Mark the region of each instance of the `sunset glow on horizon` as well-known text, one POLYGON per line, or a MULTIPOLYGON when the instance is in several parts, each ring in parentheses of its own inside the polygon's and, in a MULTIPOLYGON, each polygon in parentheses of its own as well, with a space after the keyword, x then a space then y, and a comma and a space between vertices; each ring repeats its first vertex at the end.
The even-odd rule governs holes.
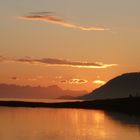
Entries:
POLYGON ((39 1, 29 0, 20 1, 13 0, 9 1, 0 1, 0 14, 1 18, 0 31, 1 29, 0 35, 1 39, 0 44, 0 83, 21 85, 38 86, 46 87, 52 85, 58 85, 61 89, 82 90, 91 91, 103 85, 111 79, 124 73, 133 72, 140 72, 140 54, 139 56, 140 48, 140 38, 139 40, 140 32, 140 7, 139 9, 140 1, 134 0, 120 0, 116 1, 108 0, 104 1, 94 0, 81 1, 81 0, 74 1, 62 0, 57 1, 51 0, 41 0, 39 1))

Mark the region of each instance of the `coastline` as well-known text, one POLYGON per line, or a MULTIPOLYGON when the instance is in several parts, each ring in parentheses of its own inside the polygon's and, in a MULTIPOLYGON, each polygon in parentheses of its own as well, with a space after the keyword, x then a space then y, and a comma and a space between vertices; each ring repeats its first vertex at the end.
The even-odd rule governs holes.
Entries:
POLYGON ((0 106, 11 107, 22 107, 39 108, 68 108, 91 109, 100 109, 102 110, 115 112, 126 113, 132 115, 140 115, 140 97, 129 97, 129 98, 111 99, 98 100, 90 101, 85 101, 67 102, 50 103, 36 102, 18 101, 0 101, 0 106))

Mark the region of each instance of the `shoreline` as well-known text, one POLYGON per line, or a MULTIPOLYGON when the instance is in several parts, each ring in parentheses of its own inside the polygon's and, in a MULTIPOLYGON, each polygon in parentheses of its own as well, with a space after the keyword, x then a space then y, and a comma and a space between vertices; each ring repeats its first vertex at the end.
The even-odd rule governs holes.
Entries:
POLYGON ((132 115, 140 115, 140 97, 130 97, 132 98, 127 98, 113 99, 109 99, 89 101, 85 101, 67 102, 50 103, 36 102, 18 101, 0 101, 0 106, 9 107, 22 107, 39 108, 68 108, 91 109, 100 109, 102 110, 115 112, 126 113, 132 115))

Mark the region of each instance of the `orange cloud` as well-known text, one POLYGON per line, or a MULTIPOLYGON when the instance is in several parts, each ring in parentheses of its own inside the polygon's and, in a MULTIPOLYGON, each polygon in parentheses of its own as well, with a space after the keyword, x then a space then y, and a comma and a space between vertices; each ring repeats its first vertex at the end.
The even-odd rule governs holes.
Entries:
POLYGON ((10 78, 13 80, 18 80, 18 77, 14 76, 10 78))
POLYGON ((96 80, 92 82, 95 84, 97 84, 102 85, 106 83, 105 81, 100 80, 96 80))
POLYGON ((61 80, 60 83, 64 84, 68 82, 67 80, 61 80))
POLYGON ((70 79, 69 82, 71 84, 84 84, 88 82, 88 81, 84 79, 80 79, 76 78, 74 79, 70 79))
POLYGON ((51 12, 39 12, 35 13, 32 13, 31 15, 16 17, 19 19, 26 20, 41 21, 48 22, 50 23, 59 25, 64 27, 69 28, 77 29, 87 31, 105 31, 109 30, 108 28, 98 27, 86 27, 77 25, 73 23, 68 22, 61 18, 61 17, 53 15, 51 12))
POLYGON ((63 59, 48 58, 36 59, 27 58, 23 59, 16 59, 13 61, 25 63, 36 64, 46 64, 48 66, 61 66, 65 67, 63 66, 67 67, 65 66, 69 67, 84 68, 94 68, 99 69, 106 68, 118 65, 116 64, 106 64, 100 63, 94 62, 96 63, 92 62, 85 62, 75 61, 71 61, 63 59))
POLYGON ((36 64, 40 64, 48 66, 57 66, 70 67, 81 68, 96 69, 102 69, 110 67, 117 66, 117 64, 104 64, 100 62, 101 63, 97 62, 89 62, 83 61, 85 62, 79 61, 72 61, 63 59, 47 58, 37 59, 28 57, 24 58, 16 59, 5 58, 3 57, 1 62, 17 62, 21 63, 36 64))

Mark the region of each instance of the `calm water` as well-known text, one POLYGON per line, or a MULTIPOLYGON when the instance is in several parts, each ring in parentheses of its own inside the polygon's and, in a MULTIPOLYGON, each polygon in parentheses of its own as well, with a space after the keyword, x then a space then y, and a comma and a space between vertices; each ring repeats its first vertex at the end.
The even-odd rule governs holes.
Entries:
POLYGON ((32 102, 39 102, 50 103, 63 102, 70 102, 81 101, 83 100, 73 100, 59 99, 28 99, 22 98, 24 99, 20 98, 0 98, 0 101, 19 101, 32 102))
POLYGON ((140 118, 136 118, 136 117, 118 114, 110 113, 102 112, 104 111, 77 109, 64 109, 32 108, 16 108, 0 107, 0 140, 140 140, 140 118))

